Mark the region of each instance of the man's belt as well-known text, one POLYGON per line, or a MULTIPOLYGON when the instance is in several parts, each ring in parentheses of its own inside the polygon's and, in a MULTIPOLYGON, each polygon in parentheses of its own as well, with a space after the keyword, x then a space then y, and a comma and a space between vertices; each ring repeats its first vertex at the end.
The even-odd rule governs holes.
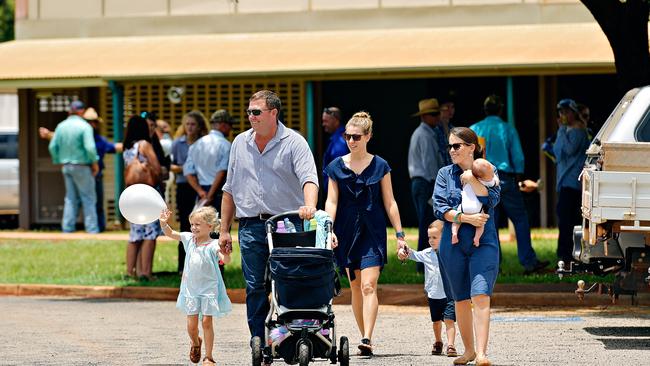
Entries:
POLYGON ((242 220, 258 220, 265 221, 272 217, 274 215, 263 213, 261 213, 257 216, 249 217, 245 217, 239 218, 240 222, 242 220))

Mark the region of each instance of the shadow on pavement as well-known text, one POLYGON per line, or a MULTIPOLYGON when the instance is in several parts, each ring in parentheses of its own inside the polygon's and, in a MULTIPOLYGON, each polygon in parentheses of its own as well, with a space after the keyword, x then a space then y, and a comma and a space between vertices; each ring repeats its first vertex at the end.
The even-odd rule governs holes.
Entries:
POLYGON ((598 336, 621 337, 650 337, 650 327, 585 327, 584 330, 593 335, 598 336))
POLYGON ((602 338, 597 340, 602 342, 606 350, 646 350, 650 349, 650 338, 602 338))

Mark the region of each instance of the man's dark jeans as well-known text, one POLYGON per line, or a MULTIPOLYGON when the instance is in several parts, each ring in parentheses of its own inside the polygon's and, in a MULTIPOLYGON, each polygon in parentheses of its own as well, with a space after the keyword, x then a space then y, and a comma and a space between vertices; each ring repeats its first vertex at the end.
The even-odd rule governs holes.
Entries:
MULTIPOLYGON (((434 220, 433 207, 430 203, 432 200, 435 182, 430 182, 425 179, 418 177, 416 177, 411 180, 411 190, 413 201, 418 219, 418 251, 425 249, 429 247, 428 240, 428 227, 434 220)), ((416 266, 418 272, 423 272, 424 270, 423 264, 418 262, 416 266)))
POLYGON ((573 230, 575 225, 581 225, 582 219, 580 208, 581 204, 581 191, 572 188, 564 187, 559 190, 557 207, 558 225, 559 231, 557 253, 558 259, 569 263, 573 258, 573 230))
MULTIPOLYGON (((176 182, 176 202, 178 215, 180 223, 180 228, 181 232, 191 232, 191 226, 189 222, 189 217, 194 207, 197 195, 194 189, 187 182, 176 182)), ((179 240, 178 247, 178 273, 182 272, 184 269, 184 263, 186 254, 182 242, 179 240)))
POLYGON ((99 230, 100 232, 104 232, 106 229, 106 219, 104 209, 104 196, 103 179, 103 175, 100 171, 95 177, 95 187, 97 199, 96 204, 97 218, 99 230))
POLYGON ((536 254, 532 246, 530 232, 530 228, 527 213, 522 195, 519 190, 515 175, 498 171, 501 189, 500 203, 494 211, 495 218, 495 222, 498 226, 500 209, 504 210, 506 215, 513 223, 515 231, 517 243, 517 250, 519 262, 526 270, 530 270, 534 268, 538 261, 536 254))
POLYGON ((265 319, 270 309, 268 298, 269 293, 265 287, 265 280, 264 276, 269 253, 265 232, 265 221, 257 219, 240 219, 238 231, 241 255, 241 264, 244 277, 246 284, 246 298, 248 326, 252 337, 258 336, 264 339, 264 325, 265 319))

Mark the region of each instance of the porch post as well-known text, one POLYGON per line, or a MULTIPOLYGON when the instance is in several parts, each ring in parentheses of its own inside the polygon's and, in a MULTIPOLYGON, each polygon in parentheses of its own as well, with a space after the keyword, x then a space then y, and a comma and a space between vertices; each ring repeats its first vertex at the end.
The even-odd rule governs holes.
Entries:
MULTIPOLYGON (((109 81, 109 86, 112 93, 113 134, 113 139, 115 143, 123 141, 124 105, 124 92, 123 87, 114 81, 109 81)), ((117 153, 115 157, 114 172, 115 202, 116 206, 118 205, 120 196, 124 188, 124 181, 123 177, 124 167, 122 155, 121 153, 117 153)), ((115 213, 116 219, 122 221, 118 206, 116 207, 115 213)))

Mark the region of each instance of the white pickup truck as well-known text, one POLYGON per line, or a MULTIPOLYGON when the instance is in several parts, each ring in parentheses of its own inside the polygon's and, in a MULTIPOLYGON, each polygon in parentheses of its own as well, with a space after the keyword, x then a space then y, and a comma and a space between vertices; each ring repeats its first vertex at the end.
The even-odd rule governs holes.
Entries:
POLYGON ((587 272, 600 275, 615 274, 617 279, 609 287, 610 295, 627 294, 635 295, 639 289, 649 290, 650 268, 650 86, 631 90, 622 99, 609 117, 588 148, 586 163, 581 175, 582 187, 582 210, 583 224, 574 229, 574 261, 570 265, 559 263, 558 274, 587 272))

